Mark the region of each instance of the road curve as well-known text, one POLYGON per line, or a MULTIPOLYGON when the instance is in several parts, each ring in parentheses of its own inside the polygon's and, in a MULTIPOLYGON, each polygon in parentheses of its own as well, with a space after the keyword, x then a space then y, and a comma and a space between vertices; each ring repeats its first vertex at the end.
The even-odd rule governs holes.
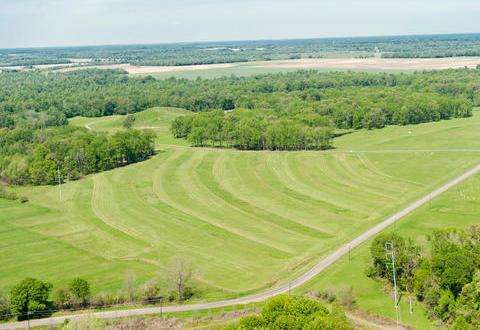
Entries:
MULTIPOLYGON (((86 314, 79 314, 39 319, 30 321, 30 327, 39 326, 48 326, 63 323, 66 319, 75 320, 90 316, 107 319, 111 318, 126 317, 140 315, 188 311, 227 307, 227 306, 242 305, 262 301, 286 292, 302 285, 313 278, 349 252, 352 249, 358 246, 409 214, 443 193, 474 175, 480 172, 480 164, 451 180, 422 198, 414 202, 402 210, 386 219, 340 247, 327 256, 322 259, 311 269, 299 277, 287 283, 260 293, 242 297, 241 298, 194 304, 158 307, 154 307, 125 310, 97 312, 86 314)), ((27 328, 29 324, 25 321, 0 324, 0 329, 18 329, 27 328)))

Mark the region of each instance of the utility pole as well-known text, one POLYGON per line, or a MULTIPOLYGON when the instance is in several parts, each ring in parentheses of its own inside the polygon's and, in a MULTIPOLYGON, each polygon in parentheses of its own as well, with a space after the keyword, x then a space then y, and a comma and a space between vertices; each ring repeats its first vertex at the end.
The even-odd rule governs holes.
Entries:
POLYGON ((385 249, 388 257, 389 255, 391 259, 394 287, 394 304, 396 315, 396 326, 398 330, 399 328, 399 312, 397 284, 396 277, 395 253, 395 251, 394 242, 387 242, 385 245, 385 249))

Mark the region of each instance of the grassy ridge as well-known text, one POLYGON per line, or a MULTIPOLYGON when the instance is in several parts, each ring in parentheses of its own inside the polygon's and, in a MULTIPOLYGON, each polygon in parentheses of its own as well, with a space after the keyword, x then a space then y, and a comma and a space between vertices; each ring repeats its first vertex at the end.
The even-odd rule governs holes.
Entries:
MULTIPOLYGON (((175 108, 152 108, 145 111, 141 112, 135 114, 135 121, 132 128, 139 129, 148 129, 154 131, 157 135, 156 144, 163 144, 186 145, 185 141, 173 138, 169 131, 171 123, 177 116, 188 115, 192 112, 181 109, 175 108)), ((76 117, 69 120, 71 125, 84 127, 96 131, 103 131, 114 132, 123 129, 122 125, 125 116, 117 115, 112 116, 91 118, 87 117, 76 117)))

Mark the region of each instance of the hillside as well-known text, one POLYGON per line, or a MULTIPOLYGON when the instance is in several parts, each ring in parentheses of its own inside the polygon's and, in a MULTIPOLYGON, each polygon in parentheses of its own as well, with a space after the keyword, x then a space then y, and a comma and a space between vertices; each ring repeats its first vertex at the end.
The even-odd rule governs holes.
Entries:
MULTIPOLYGON (((169 132, 171 122, 178 116, 187 115, 191 115, 192 113, 183 109, 173 108, 152 108, 135 114, 135 121, 132 128, 143 130, 152 130, 157 136, 156 141, 157 145, 168 144, 173 144, 177 145, 187 144, 183 141, 178 139, 174 139, 169 132)), ((84 127, 90 130, 105 132, 114 132, 123 129, 122 125, 125 116, 119 115, 112 115, 114 116, 100 117, 75 117, 69 120, 69 123, 74 126, 84 127)))
MULTIPOLYGON (((60 286, 74 274, 87 278, 91 282, 95 292, 116 290, 122 287, 127 272, 134 271, 138 286, 157 274, 175 257, 187 257, 196 268, 195 277, 203 298, 234 296, 261 289, 295 276, 312 264, 316 259, 414 199, 475 164, 480 160, 478 133, 480 117, 477 111, 473 118, 371 131, 361 131, 336 139, 335 144, 338 148, 330 152, 243 152, 231 150, 176 147, 160 137, 158 143, 161 150, 158 155, 145 162, 98 174, 57 187, 33 187, 18 188, 18 192, 29 197, 31 203, 23 204, 1 200, 2 243, 5 251, 0 257, 2 286, 5 290, 26 275, 42 278, 60 286), (452 139, 452 131, 463 140, 452 139)), ((139 126, 156 126, 165 132, 170 115, 163 116, 161 108, 144 113, 135 123, 139 126)), ((91 127, 118 128, 120 117, 99 118, 91 127)), ((80 124, 85 120, 76 118, 74 122, 80 124)))

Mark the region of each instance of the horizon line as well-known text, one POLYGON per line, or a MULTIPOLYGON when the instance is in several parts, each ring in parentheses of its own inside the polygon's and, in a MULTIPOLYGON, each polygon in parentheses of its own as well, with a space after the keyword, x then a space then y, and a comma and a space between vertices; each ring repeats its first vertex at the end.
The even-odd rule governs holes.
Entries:
POLYGON ((0 48, 0 51, 28 50, 41 49, 57 49, 80 48, 106 47, 145 46, 170 45, 206 44, 244 42, 257 42, 280 41, 311 40, 331 40, 352 39, 375 38, 409 37, 440 36, 452 36, 459 35, 457 36, 480 35, 480 32, 459 32, 457 33, 453 32, 449 33, 403 34, 377 35, 342 36, 320 37, 310 37, 288 38, 280 38, 238 39, 211 40, 195 41, 187 41, 165 42, 129 43, 96 44, 70 45, 71 46, 63 45, 42 46, 22 47, 12 47, 0 48))

